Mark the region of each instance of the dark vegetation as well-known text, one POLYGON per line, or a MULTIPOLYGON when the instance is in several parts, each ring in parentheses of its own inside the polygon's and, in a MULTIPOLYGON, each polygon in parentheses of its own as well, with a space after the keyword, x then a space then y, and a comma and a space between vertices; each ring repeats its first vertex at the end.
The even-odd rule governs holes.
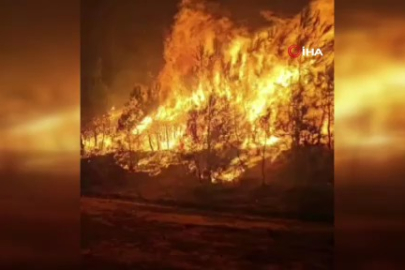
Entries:
MULTIPOLYGON (((248 269, 331 269, 333 254, 333 151, 326 147, 313 145, 296 147, 283 153, 273 164, 267 160, 246 171, 239 181, 213 183, 192 173, 180 163, 171 165, 161 170, 157 176, 125 169, 118 165, 114 154, 81 159, 81 191, 82 265, 86 269, 248 269)), ((144 153, 130 152, 136 162, 144 153)), ((193 153, 195 159, 206 153, 193 153)))
POLYGON ((204 181, 189 173, 183 165, 172 165, 163 170, 159 175, 153 176, 140 172, 132 172, 123 169, 115 163, 114 157, 110 155, 93 157, 81 160, 81 187, 82 195, 86 196, 121 199, 200 209, 206 209, 218 211, 237 212, 262 216, 292 218, 305 220, 333 222, 333 154, 326 150, 312 147, 307 149, 301 149, 301 157, 296 157, 296 163, 292 162, 291 151, 285 153, 274 163, 266 167, 267 182, 263 183, 261 177, 262 169, 260 164, 246 172, 244 176, 237 182, 212 183, 204 181))

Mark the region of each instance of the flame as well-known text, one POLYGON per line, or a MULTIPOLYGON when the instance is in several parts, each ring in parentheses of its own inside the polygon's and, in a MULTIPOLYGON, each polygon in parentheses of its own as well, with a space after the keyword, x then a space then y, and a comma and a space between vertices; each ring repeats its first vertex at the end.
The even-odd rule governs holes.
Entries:
POLYGON ((134 135, 139 134, 146 130, 151 124, 153 121, 153 120, 150 116, 146 116, 141 122, 136 128, 134 128, 132 132, 134 135))
MULTIPOLYGON (((323 101, 322 92, 330 79, 319 74, 326 74, 333 64, 333 1, 314 1, 306 10, 292 18, 273 21, 269 18, 268 26, 254 31, 236 24, 230 18, 213 15, 203 2, 184 0, 181 4, 170 35, 165 42, 165 64, 157 78, 158 91, 137 89, 132 96, 125 110, 114 110, 115 115, 119 112, 127 112, 122 118, 122 126, 132 127, 129 135, 118 129, 113 132, 94 135, 90 144, 91 136, 84 136, 84 146, 86 154, 116 152, 120 149, 145 153, 140 159, 128 161, 130 155, 126 154, 119 155, 118 159, 125 168, 134 167, 138 170, 151 170, 155 173, 168 164, 177 162, 182 154, 194 154, 194 162, 186 161, 192 170, 210 170, 212 181, 230 181, 239 178, 247 168, 253 167, 263 158, 275 159, 282 151, 291 147, 293 130, 288 123, 292 118, 291 103, 300 84, 305 86, 303 98, 307 105, 323 101), (287 54, 287 47, 304 40, 307 47, 318 47, 323 49, 323 57, 292 59, 287 54), (225 158, 221 157, 227 165, 215 167, 210 159, 220 158, 218 153, 231 153, 225 158), (154 101, 159 106, 146 106, 144 95, 149 95, 147 101, 154 101), (199 164, 200 155, 207 156, 204 165, 199 164), (103 149, 99 149, 103 139, 103 149), (256 154, 262 150, 261 156, 256 154)), ((319 104, 308 113, 313 123, 321 129, 324 143, 329 119, 322 115, 319 104)), ((118 121, 109 119, 110 124, 118 121)))

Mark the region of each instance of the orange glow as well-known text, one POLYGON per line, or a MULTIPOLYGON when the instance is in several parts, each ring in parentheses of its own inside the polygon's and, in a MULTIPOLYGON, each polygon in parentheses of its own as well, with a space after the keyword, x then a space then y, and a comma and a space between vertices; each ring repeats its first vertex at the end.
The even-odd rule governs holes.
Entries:
MULTIPOLYGON (((83 137, 85 156, 120 151, 137 151, 149 154, 139 160, 125 162, 122 167, 129 168, 135 161, 137 170, 149 170, 152 163, 163 167, 176 162, 175 154, 193 154, 207 152, 210 156, 214 151, 230 152, 236 149, 243 152, 228 160, 228 166, 213 171, 213 180, 231 181, 238 178, 246 168, 239 165, 243 163, 250 168, 263 158, 275 159, 282 151, 291 147, 292 139, 292 100, 301 86, 304 90, 302 103, 311 108, 308 113, 311 123, 319 129, 320 141, 326 145, 326 140, 331 141, 330 130, 328 139, 327 129, 321 126, 332 126, 333 110, 329 112, 329 119, 325 115, 326 89, 330 89, 328 73, 333 65, 333 1, 314 1, 308 8, 308 12, 299 14, 292 18, 273 21, 269 18, 268 26, 254 31, 238 25, 226 17, 216 17, 203 5, 184 0, 178 13, 170 36, 166 39, 164 52, 165 64, 157 79, 158 91, 150 91, 149 99, 154 99, 159 106, 143 107, 146 89, 138 89, 126 107, 119 111, 123 113, 121 128, 114 131, 93 133, 106 124, 98 124, 83 137), (323 57, 291 59, 286 51, 289 46, 305 39, 308 47, 323 48, 323 57), (107 136, 109 142, 108 147, 103 142, 107 136), (165 163, 162 159, 162 152, 166 152, 165 163), (257 157, 259 151, 264 152, 257 157)), ((116 125, 116 120, 109 120, 110 125, 116 125)), ((211 170, 210 165, 203 165, 211 170)))
MULTIPOLYGON (((403 100, 405 100, 405 53, 401 30, 405 27, 403 20, 390 19, 379 16, 379 23, 377 27, 370 23, 378 15, 372 14, 355 17, 361 22, 369 22, 361 28, 345 31, 340 34, 339 61, 336 62, 336 74, 339 79, 336 83, 336 93, 335 100, 336 110, 335 115, 337 123, 336 130, 339 141, 335 146, 340 149, 347 149, 356 152, 356 156, 362 153, 359 148, 373 149, 375 155, 366 157, 370 159, 378 158, 383 152, 400 151, 405 151, 403 139, 405 134, 404 109, 403 100)), ((337 157, 344 157, 340 153, 337 157)))
POLYGON ((74 109, 67 110, 38 118, 15 125, 2 131, 2 140, 0 146, 1 150, 24 151, 39 151, 52 152, 65 151, 69 152, 78 151, 77 127, 80 122, 80 112, 79 108, 72 108, 74 109))

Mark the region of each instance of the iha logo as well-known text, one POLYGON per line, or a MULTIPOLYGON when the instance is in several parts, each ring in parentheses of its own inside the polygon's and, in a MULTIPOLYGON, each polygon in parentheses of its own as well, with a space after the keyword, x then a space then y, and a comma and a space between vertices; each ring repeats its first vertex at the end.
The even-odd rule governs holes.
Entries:
POLYGON ((305 48, 303 45, 302 50, 299 50, 299 46, 297 45, 292 45, 288 47, 288 54, 291 56, 289 57, 296 58, 300 56, 300 55, 307 56, 316 56, 318 55, 323 56, 323 53, 321 49, 317 48, 318 49, 310 48, 305 48))

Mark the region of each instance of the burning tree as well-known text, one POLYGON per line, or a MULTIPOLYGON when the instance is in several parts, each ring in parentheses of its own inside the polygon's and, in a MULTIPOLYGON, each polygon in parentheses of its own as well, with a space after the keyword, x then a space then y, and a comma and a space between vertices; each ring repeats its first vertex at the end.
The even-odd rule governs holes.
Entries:
MULTIPOLYGON (((166 40, 164 54, 165 64, 151 88, 137 87, 131 92, 130 98, 123 108, 108 116, 107 127, 115 126, 115 130, 106 132, 103 127, 105 119, 99 121, 83 135, 85 152, 94 154, 99 146, 99 135, 103 142, 106 136, 112 139, 109 148, 113 150, 118 162, 122 167, 135 171, 145 171, 155 174, 160 173, 162 168, 176 164, 184 165, 201 180, 214 181, 232 181, 239 178, 249 169, 260 165, 263 185, 267 182, 266 168, 268 163, 274 161, 282 151, 310 146, 321 146, 333 150, 333 2, 329 1, 316 1, 295 17, 286 19, 277 18, 269 13, 262 13, 269 22, 268 26, 254 31, 236 24, 227 17, 212 13, 208 5, 201 1, 189 1, 183 0, 170 35, 166 40), (320 57, 291 59, 287 54, 287 47, 296 44, 322 48, 324 55, 320 57), (91 133, 94 138, 95 144, 89 143, 91 133)), ((101 148, 105 148, 104 141, 101 148)))
POLYGON ((147 99, 145 92, 140 86, 136 86, 130 94, 130 99, 125 105, 123 110, 118 120, 117 132, 123 134, 119 140, 119 150, 118 155, 116 155, 119 164, 132 171, 136 170, 138 160, 136 151, 139 147, 141 137, 142 133, 141 127, 137 125, 142 121, 145 116, 145 106, 147 99))

